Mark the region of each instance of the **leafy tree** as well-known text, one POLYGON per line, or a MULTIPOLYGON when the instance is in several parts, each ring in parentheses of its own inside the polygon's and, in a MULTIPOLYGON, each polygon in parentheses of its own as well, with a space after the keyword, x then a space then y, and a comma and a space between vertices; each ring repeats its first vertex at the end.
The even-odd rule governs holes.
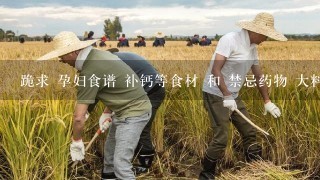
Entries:
POLYGON ((117 39, 120 35, 120 32, 122 32, 122 26, 120 20, 121 19, 117 16, 116 16, 113 22, 113 26, 114 30, 116 33, 116 34, 117 39))
POLYGON ((110 36, 112 32, 112 23, 110 19, 106 19, 108 20, 105 20, 104 28, 104 32, 106 36, 110 36))
POLYGON ((216 34, 214 39, 217 41, 220 41, 218 40, 222 37, 220 36, 217 34, 216 34))
POLYGON ((110 39, 114 40, 118 37, 120 36, 119 32, 122 32, 122 26, 120 20, 120 19, 117 15, 113 21, 112 21, 109 19, 105 20, 104 28, 104 32, 106 36, 110 37, 110 39))
POLYGON ((11 30, 7 30, 5 34, 6 34, 7 41, 13 41, 15 36, 15 33, 11 30))
POLYGON ((117 32, 115 31, 113 23, 109 23, 111 24, 108 24, 108 29, 110 29, 110 34, 109 35, 111 39, 115 40, 116 38, 116 36, 117 32))
POLYGON ((6 32, 6 36, 9 37, 14 37, 15 35, 15 33, 11 30, 7 30, 6 32))

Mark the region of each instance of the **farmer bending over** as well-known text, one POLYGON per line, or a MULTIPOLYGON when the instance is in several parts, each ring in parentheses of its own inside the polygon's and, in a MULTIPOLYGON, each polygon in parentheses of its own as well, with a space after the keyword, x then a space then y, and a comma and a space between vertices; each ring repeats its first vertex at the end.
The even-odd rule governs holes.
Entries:
MULTIPOLYGON (((55 36, 54 41, 54 50, 38 59, 45 60, 59 57, 63 63, 66 63, 80 71, 80 76, 85 76, 85 83, 87 86, 78 86, 77 99, 74 115, 72 142, 70 148, 70 153, 73 161, 84 159, 85 152, 82 137, 82 133, 86 119, 85 116, 87 111, 88 105, 93 104, 97 98, 106 106, 115 113, 112 123, 110 127, 106 142, 108 147, 108 151, 106 151, 107 163, 104 168, 104 172, 108 174, 108 178, 131 179, 135 179, 131 162, 140 137, 141 132, 151 117, 151 103, 145 91, 140 85, 132 86, 127 86, 127 75, 133 76, 135 79, 139 79, 132 69, 122 61, 115 55, 107 51, 103 51, 95 49, 90 45, 97 40, 80 41, 74 33, 64 31, 55 36), (113 75, 115 78, 115 86, 105 86, 102 80, 99 81, 99 86, 90 86, 90 77, 96 76, 103 79, 104 75, 113 75)), ((109 114, 109 111, 104 112, 109 114)))

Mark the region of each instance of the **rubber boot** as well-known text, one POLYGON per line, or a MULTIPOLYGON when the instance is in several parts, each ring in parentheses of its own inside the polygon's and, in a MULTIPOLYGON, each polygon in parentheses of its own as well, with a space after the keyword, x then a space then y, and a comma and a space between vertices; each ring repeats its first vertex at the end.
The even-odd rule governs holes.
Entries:
POLYGON ((136 176, 137 175, 144 173, 148 173, 149 172, 149 168, 153 165, 152 164, 154 158, 154 154, 143 155, 141 154, 137 156, 139 157, 138 158, 140 165, 135 165, 133 166, 133 170, 136 176))
POLYGON ((110 173, 103 173, 102 171, 101 180, 117 180, 117 178, 114 172, 110 173))
POLYGON ((214 180, 215 178, 215 172, 217 160, 210 159, 209 157, 205 156, 202 162, 201 161, 203 168, 203 172, 202 170, 200 174, 199 175, 199 180, 214 180))
POLYGON ((263 160, 262 159, 262 148, 260 147, 256 149, 251 150, 253 149, 248 149, 245 153, 245 157, 247 162, 249 163, 253 161, 263 160))

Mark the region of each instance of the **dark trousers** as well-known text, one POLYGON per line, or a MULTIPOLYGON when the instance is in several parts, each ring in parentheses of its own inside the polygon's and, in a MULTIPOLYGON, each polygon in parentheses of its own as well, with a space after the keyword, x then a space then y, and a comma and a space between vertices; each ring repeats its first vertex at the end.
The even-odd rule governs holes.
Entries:
MULTIPOLYGON (((223 106, 223 98, 209 93, 203 92, 204 104, 205 107, 208 112, 210 120, 212 121, 213 136, 213 140, 209 144, 208 148, 206 151, 207 156, 212 159, 219 159, 223 157, 228 140, 228 133, 230 120, 239 132, 243 140, 244 151, 253 151, 261 148, 257 143, 256 133, 256 129, 248 123, 238 114, 236 112, 232 112, 227 108, 223 106)), ((245 116, 250 117, 240 97, 238 97, 235 99, 238 108, 245 116)))
POLYGON ((155 91, 149 94, 148 95, 152 105, 152 115, 149 121, 145 127, 144 128, 140 136, 140 139, 138 145, 136 149, 136 153, 143 155, 153 154, 155 152, 154 147, 152 143, 151 136, 150 131, 151 133, 152 123, 156 115, 156 113, 158 109, 163 101, 165 97, 165 90, 164 88, 160 88, 155 91))

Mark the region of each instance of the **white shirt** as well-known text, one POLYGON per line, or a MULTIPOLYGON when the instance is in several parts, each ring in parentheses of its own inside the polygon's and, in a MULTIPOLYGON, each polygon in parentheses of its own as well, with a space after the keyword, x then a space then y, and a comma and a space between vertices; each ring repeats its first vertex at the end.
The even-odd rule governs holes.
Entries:
POLYGON ((76 69, 80 71, 81 71, 83 66, 84 62, 89 54, 93 47, 91 45, 81 50, 78 55, 76 59, 75 66, 76 69))
POLYGON ((216 53, 226 57, 226 61, 221 70, 224 80, 228 90, 229 90, 235 99, 238 95, 238 93, 245 82, 246 76, 249 71, 253 65, 259 65, 256 44, 251 44, 250 41, 248 31, 243 29, 239 32, 232 32, 225 35, 220 39, 213 55, 204 80, 203 87, 203 91, 212 94, 222 97, 224 96, 218 86, 213 84, 213 76, 211 72, 215 59, 216 53), (211 75, 211 82, 210 79, 210 74, 211 75))

